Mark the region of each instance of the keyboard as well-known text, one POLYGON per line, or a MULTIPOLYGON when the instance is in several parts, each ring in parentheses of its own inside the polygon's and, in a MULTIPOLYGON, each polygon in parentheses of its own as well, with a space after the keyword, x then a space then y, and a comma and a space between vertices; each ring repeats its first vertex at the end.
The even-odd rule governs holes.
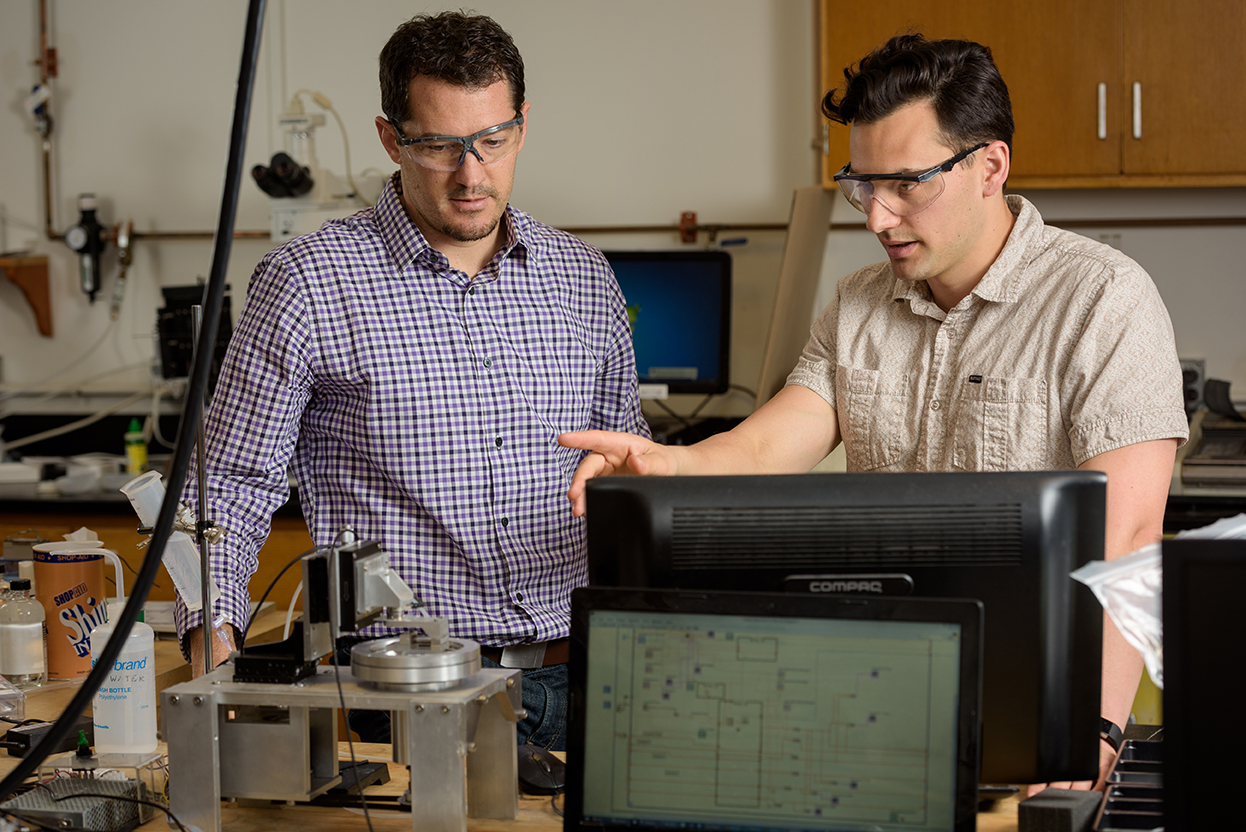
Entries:
POLYGON ((1119 832, 1123 830, 1155 830, 1164 828, 1164 811, 1162 777, 1162 729, 1155 727, 1150 739, 1127 739, 1123 742, 1120 754, 1107 780, 1107 788, 1093 827, 1096 832, 1119 832))

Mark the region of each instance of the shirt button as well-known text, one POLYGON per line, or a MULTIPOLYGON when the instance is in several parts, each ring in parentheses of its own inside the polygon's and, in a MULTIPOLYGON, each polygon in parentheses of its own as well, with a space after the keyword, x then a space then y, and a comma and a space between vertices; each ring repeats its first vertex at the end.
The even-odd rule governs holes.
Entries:
POLYGON ((484 358, 483 364, 485 368, 491 368, 492 364, 492 358, 484 358))
POLYGON ((940 409, 940 404, 938 400, 936 400, 931 402, 931 409, 936 411, 940 409))
POLYGON ((468 295, 474 295, 476 291, 475 287, 471 286, 467 291, 468 295))
POLYGON ((499 448, 503 447, 504 441, 502 437, 497 437, 495 440, 495 447, 499 448))
POLYGON ((509 523, 509 519, 505 517, 504 516, 501 520, 501 524, 504 528, 508 527, 509 523))
POLYGON ((516 592, 515 596, 516 600, 521 602, 525 599, 522 592, 516 592))

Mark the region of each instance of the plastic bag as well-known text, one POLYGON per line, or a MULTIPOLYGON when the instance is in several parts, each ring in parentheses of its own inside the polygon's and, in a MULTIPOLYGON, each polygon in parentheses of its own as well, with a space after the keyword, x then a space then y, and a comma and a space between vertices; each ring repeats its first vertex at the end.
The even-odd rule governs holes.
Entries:
POLYGON ((1161 545, 1157 543, 1145 546, 1129 554, 1110 561, 1093 561, 1071 573, 1071 577, 1089 586, 1128 643, 1140 652, 1144 659, 1148 673, 1158 687, 1163 688, 1162 609, 1161 605, 1162 585, 1161 545))
MULTIPOLYGON (((1070 576, 1090 587, 1128 643, 1142 654, 1150 677, 1158 687, 1163 688, 1162 577, 1161 544, 1147 545, 1123 557, 1110 561, 1094 561, 1072 572, 1070 576)), ((1246 539, 1246 513, 1234 517, 1221 519, 1208 526, 1178 533, 1176 538, 1213 539, 1246 539)))

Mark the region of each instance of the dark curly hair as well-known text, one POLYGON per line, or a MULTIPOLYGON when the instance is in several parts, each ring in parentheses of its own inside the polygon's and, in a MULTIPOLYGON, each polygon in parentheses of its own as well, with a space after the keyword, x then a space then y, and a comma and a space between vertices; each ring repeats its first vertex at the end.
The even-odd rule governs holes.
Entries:
POLYGON ((472 89, 482 89, 502 79, 508 80, 515 110, 519 111, 525 100, 523 60, 510 35, 489 17, 458 12, 445 12, 437 15, 418 15, 398 28, 380 53, 379 66, 382 111, 393 124, 401 125, 409 119, 409 84, 417 75, 424 75, 472 89))
POLYGON ((1008 90, 994 62, 989 48, 973 42, 958 40, 928 40, 920 34, 905 34, 894 37, 873 51, 855 66, 844 69, 846 82, 841 95, 839 89, 828 92, 823 100, 822 111, 826 117, 841 124, 877 122, 908 103, 929 101, 935 111, 945 144, 951 148, 966 149, 982 142, 1003 140, 1011 150, 1014 123, 1008 90))

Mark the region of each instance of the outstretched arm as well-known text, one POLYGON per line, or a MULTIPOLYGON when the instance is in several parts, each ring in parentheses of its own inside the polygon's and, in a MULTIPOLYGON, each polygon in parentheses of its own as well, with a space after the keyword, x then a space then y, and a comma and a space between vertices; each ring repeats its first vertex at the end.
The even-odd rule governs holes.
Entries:
POLYGON ((559 436, 560 445, 590 451, 576 471, 567 497, 574 503, 573 513, 578 517, 585 513, 584 492, 588 479, 615 474, 668 475, 784 473, 807 472, 833 450, 840 440, 836 412, 820 395, 800 385, 789 385, 733 430, 713 436, 693 446, 663 446, 638 436, 600 431, 569 433, 559 436))
MULTIPOLYGON (((1175 438, 1137 443, 1095 456, 1078 467, 1084 470, 1098 470, 1108 474, 1104 556, 1106 560, 1112 560, 1161 539, 1164 514, 1177 445, 1175 438)), ((1143 660, 1140 654, 1128 644, 1109 616, 1104 613, 1101 715, 1123 728, 1127 724, 1143 668, 1143 660)), ((1102 788, 1116 755, 1106 743, 1100 743, 1100 774, 1097 783, 1052 783, 1056 788, 1102 788)), ((1029 794, 1036 794, 1046 784, 1037 784, 1029 788, 1029 794)))

